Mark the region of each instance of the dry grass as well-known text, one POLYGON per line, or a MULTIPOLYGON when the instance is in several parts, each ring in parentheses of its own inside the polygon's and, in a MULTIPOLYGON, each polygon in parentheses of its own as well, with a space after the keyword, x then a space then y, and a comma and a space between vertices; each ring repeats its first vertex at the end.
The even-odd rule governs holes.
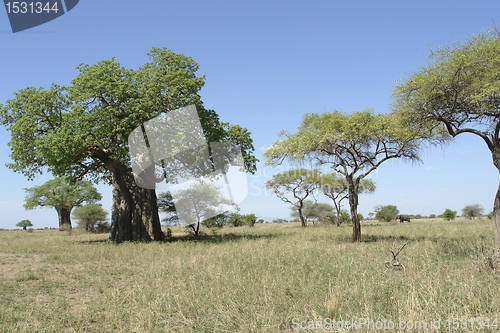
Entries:
MULTIPOLYGON (((429 320, 440 318, 444 327, 446 318, 500 318, 500 272, 489 264, 493 236, 490 222, 486 220, 467 221, 416 220, 406 224, 369 222, 362 223, 363 243, 350 244, 351 230, 350 226, 310 226, 304 229, 296 225, 258 225, 254 227, 224 228, 215 235, 208 232, 197 240, 188 236, 182 228, 173 228, 173 240, 165 243, 126 243, 117 245, 107 242, 107 235, 70 234, 57 231, 36 231, 32 233, 17 231, 0 231, 0 332, 266 332, 293 331, 294 317, 300 321, 349 320, 362 317, 374 320, 429 320), (405 265, 404 269, 386 267, 384 263, 405 241, 409 243, 397 258, 405 265)), ((426 326, 424 332, 435 331, 426 326)))

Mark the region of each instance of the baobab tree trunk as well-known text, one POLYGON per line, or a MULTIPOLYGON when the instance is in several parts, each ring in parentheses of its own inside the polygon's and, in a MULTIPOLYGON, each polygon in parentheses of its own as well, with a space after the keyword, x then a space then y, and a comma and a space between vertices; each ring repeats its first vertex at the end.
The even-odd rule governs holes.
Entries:
POLYGON ((355 242, 361 242, 361 228, 360 223, 357 212, 358 200, 357 186, 354 184, 354 180, 350 177, 346 177, 348 185, 348 195, 350 210, 351 218, 353 226, 353 230, 352 241, 355 242))
POLYGON ((70 216, 71 210, 69 210, 65 208, 61 208, 57 209, 59 224, 59 230, 61 231, 63 230, 65 225, 70 227, 71 229, 71 221, 70 216))
MULTIPOLYGON (((492 217, 492 221, 496 247, 500 250, 500 184, 495 197, 492 217)), ((492 155, 493 159, 493 163, 500 173, 500 148, 493 149, 492 155)))
POLYGON ((164 239, 159 217, 156 194, 154 189, 146 189, 138 187, 135 182, 131 169, 124 165, 108 159, 106 164, 112 174, 113 201, 111 223, 111 228, 110 241, 118 243, 131 240, 136 241, 160 241, 164 239))

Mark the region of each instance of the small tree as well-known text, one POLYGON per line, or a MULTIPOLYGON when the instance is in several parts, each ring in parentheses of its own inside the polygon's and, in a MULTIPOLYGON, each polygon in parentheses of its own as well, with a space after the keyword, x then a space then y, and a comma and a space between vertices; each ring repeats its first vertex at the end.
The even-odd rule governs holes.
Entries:
POLYGON ((33 225, 30 220, 25 219, 21 221, 16 224, 17 227, 22 227, 24 231, 25 229, 26 231, 27 227, 32 227, 33 225))
POLYGON ((430 213, 429 218, 436 218, 436 215, 435 214, 431 214, 430 213))
POLYGON ((201 222, 206 219, 218 215, 222 209, 222 206, 231 204, 230 200, 221 193, 221 187, 209 182, 199 181, 186 188, 176 191, 172 195, 174 198, 177 211, 181 223, 191 228, 196 236, 198 236, 201 222))
POLYGON ((273 190, 276 195, 283 201, 292 204, 297 211, 298 212, 302 227, 306 227, 306 219, 303 212, 305 199, 314 192, 312 191, 316 188, 320 178, 318 170, 310 170, 303 168, 298 169, 294 169, 273 175, 272 179, 266 182, 266 187, 273 190), (293 199, 287 197, 288 192, 292 195, 293 199))
POLYGON ((463 216, 465 216, 469 218, 469 219, 473 219, 476 217, 481 216, 484 210, 484 209, 481 205, 477 204, 473 204, 475 205, 470 205, 463 208, 462 210, 463 216))
POLYGON ((449 221, 455 218, 456 216, 456 212, 453 211, 449 209, 446 209, 444 213, 442 214, 444 219, 449 221))
POLYGON ((380 221, 384 221, 388 222, 392 221, 399 212, 399 211, 395 205, 389 205, 383 206, 379 205, 374 208, 375 212, 376 213, 375 218, 380 221))
POLYGON ((77 224, 79 228, 85 229, 86 231, 93 232, 97 229, 101 232, 105 232, 108 212, 103 209, 101 205, 95 204, 88 204, 74 209, 73 216, 77 221, 77 224))

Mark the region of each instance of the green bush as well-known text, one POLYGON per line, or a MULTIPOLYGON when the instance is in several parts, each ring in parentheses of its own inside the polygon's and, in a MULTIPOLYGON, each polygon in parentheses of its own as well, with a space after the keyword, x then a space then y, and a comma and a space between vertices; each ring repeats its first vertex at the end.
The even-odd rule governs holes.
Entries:
POLYGON ((375 211, 376 213, 375 218, 380 221, 384 221, 388 222, 392 221, 399 212, 399 211, 395 205, 387 205, 385 206, 379 206, 375 207, 375 211))
POLYGON ((444 213, 442 214, 444 219, 449 221, 455 218, 456 216, 456 212, 453 211, 449 209, 446 209, 444 213))
POLYGON ((256 215, 252 213, 253 214, 249 214, 242 216, 245 218, 247 226, 253 227, 255 224, 257 220, 256 215))

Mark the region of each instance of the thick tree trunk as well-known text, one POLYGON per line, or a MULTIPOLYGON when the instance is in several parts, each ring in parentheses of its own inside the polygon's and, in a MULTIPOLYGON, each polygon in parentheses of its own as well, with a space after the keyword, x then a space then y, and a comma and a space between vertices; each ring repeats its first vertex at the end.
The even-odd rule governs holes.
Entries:
POLYGON ((113 201, 111 223, 111 228, 110 241, 119 243, 125 241, 162 241, 164 237, 161 227, 158 211, 157 200, 155 190, 141 188, 136 185, 131 169, 108 159, 107 165, 112 174, 113 201))
POLYGON ((64 228, 64 226, 69 226, 71 229, 71 220, 70 218, 71 210, 69 210, 65 208, 59 208, 61 209, 57 209, 59 222, 59 229, 61 232, 64 228))
MULTIPOLYGON (((499 185, 494 202, 492 218, 492 221, 496 247, 500 250, 500 185, 499 185)), ((493 151, 492 154, 493 159, 493 163, 500 173, 500 148, 493 151)))
POLYGON ((352 241, 355 242, 361 242, 361 228, 360 223, 357 212, 358 200, 358 195, 356 187, 352 178, 350 177, 346 177, 348 184, 348 195, 350 210, 351 218, 353 226, 353 230, 352 241))

